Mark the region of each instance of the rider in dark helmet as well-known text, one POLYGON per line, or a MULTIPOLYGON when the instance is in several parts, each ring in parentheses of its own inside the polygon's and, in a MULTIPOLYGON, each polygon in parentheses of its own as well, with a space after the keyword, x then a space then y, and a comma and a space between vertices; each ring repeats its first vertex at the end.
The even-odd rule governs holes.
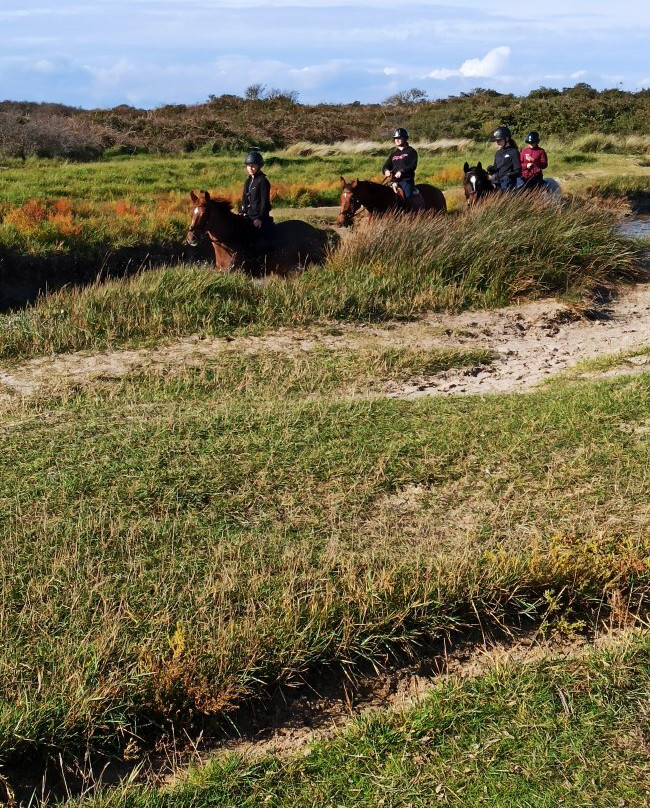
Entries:
POLYGON ((406 201, 410 200, 415 190, 415 170, 417 166, 418 158, 417 151, 408 144, 408 131, 401 127, 394 131, 393 139, 396 148, 389 155, 382 168, 383 175, 394 179, 402 190, 406 201))
POLYGON ((548 160, 545 150, 539 146, 540 137, 538 131, 531 131, 525 138, 526 146, 522 149, 520 154, 521 170, 522 177, 524 181, 523 189, 528 189, 543 185, 543 171, 548 165, 548 160))
POLYGON ((251 150, 246 156, 244 161, 248 174, 244 184, 242 198, 241 213, 251 220, 254 226, 264 231, 268 231, 273 222, 270 216, 271 205, 270 198, 270 191, 271 187, 268 179, 262 170, 264 159, 258 150, 251 150))
POLYGON ((496 187, 505 190, 515 189, 517 180, 521 175, 521 170, 519 152, 517 145, 513 139, 511 131, 507 126, 498 126, 489 140, 496 143, 498 148, 495 154, 494 165, 488 167, 487 171, 496 187))

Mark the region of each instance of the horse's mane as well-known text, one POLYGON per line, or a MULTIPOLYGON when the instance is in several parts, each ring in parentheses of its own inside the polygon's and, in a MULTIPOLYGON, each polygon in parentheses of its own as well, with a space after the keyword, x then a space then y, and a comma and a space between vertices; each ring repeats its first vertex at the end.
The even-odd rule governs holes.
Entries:
POLYGON ((232 203, 227 199, 223 197, 219 197, 215 198, 211 197, 209 201, 211 204, 222 209, 224 213, 225 212, 232 211, 232 203))

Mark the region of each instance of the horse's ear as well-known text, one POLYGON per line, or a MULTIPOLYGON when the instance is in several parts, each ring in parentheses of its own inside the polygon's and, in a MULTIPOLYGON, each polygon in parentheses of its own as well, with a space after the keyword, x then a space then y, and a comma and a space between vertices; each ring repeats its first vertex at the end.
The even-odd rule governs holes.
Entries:
POLYGON ((477 169, 482 170, 482 163, 480 160, 477 164, 477 169))
POLYGON ((358 184, 359 181, 358 178, 352 181, 351 180, 350 186, 353 188, 355 188, 358 184))
POLYGON ((342 174, 340 177, 340 181, 341 187, 343 187, 347 184, 344 176, 342 174))
POLYGON ((201 196, 203 196, 206 202, 209 202, 210 200, 210 195, 208 191, 206 190, 201 190, 200 192, 201 196))
POLYGON ((199 199, 193 189, 190 193, 190 196, 193 203, 198 203, 199 199))
POLYGON ((470 167, 469 166, 468 162, 466 161, 464 164, 463 169, 466 174, 468 172, 470 167))

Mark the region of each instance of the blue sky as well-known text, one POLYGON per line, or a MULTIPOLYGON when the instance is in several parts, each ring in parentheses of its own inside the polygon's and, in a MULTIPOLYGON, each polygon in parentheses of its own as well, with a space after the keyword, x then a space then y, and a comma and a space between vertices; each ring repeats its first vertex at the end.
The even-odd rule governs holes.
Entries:
POLYGON ((149 108, 168 103, 199 103, 212 94, 243 93, 251 83, 296 92, 301 103, 360 101, 379 102, 395 92, 417 87, 435 99, 480 87, 523 95, 540 85, 562 88, 583 81, 597 88, 616 87, 632 91, 650 86, 650 3, 646 0, 546 0, 512 3, 483 0, 385 2, 381 0, 318 0, 314 2, 239 0, 81 0, 0 0, 0 99, 60 102, 85 108, 114 106, 123 103, 149 108))

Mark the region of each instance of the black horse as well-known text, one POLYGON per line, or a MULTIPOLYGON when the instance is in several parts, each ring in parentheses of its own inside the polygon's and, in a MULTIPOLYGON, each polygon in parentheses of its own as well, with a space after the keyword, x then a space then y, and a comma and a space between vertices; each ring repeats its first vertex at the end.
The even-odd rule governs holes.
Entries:
POLYGON ((486 195, 493 193, 497 190, 490 179, 486 170, 482 167, 482 163, 479 161, 476 166, 470 167, 467 161, 463 165, 464 175, 463 185, 466 201, 468 207, 475 205, 480 199, 486 195))

